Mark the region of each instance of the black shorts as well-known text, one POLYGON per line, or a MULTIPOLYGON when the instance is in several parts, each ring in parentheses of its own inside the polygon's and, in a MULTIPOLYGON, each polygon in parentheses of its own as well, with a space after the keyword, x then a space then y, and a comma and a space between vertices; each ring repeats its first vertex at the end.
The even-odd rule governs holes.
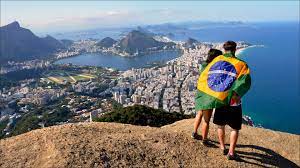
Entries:
POLYGON ((242 121, 242 109, 241 105, 237 106, 225 106, 220 108, 216 108, 215 111, 213 121, 213 123, 222 126, 229 125, 232 129, 239 130, 241 129, 242 121))

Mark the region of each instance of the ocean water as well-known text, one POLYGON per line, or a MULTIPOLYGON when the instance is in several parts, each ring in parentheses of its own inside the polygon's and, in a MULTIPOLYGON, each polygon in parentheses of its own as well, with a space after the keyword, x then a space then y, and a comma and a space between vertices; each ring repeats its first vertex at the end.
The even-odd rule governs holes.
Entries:
POLYGON ((233 31, 231 30, 218 28, 213 30, 204 30, 190 33, 197 39, 204 41, 211 41, 242 40, 254 44, 261 44, 265 47, 255 47, 247 49, 242 53, 240 55, 241 59, 245 60, 248 64, 251 70, 252 86, 250 90, 243 99, 243 112, 252 118, 256 124, 260 124, 265 128, 291 133, 300 134, 300 89, 300 72, 299 33, 299 23, 287 22, 279 22, 275 23, 256 23, 249 27, 238 28, 233 31))
POLYGON ((299 89, 300 85, 300 79, 299 42, 299 25, 295 24, 293 25, 276 25, 263 27, 262 29, 264 33, 262 35, 264 48, 251 48, 242 53, 242 57, 249 65, 252 71, 253 85, 248 95, 244 99, 244 107, 245 113, 252 117, 255 122, 262 124, 263 127, 292 133, 300 134, 300 93, 299 89))

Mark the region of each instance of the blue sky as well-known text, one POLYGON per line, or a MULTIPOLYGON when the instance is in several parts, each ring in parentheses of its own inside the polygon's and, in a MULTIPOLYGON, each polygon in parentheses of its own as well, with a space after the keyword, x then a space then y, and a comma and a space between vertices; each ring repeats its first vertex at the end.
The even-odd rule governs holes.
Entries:
POLYGON ((198 20, 219 21, 244 21, 248 22, 261 21, 295 21, 299 20, 299 1, 1 1, 1 26, 16 20, 20 22, 21 26, 26 27, 38 32, 47 31, 69 31, 102 27, 116 27, 131 26, 149 24, 156 24, 168 22, 174 22, 198 20))

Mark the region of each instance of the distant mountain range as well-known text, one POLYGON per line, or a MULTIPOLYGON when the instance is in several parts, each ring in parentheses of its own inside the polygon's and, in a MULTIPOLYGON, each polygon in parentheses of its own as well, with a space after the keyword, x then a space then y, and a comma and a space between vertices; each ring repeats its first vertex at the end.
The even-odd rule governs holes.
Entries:
MULTIPOLYGON (((8 61, 23 61, 35 59, 46 59, 51 57, 57 51, 65 49, 69 47, 74 43, 70 40, 62 40, 60 41, 48 35, 45 37, 41 38, 37 36, 28 29, 20 27, 20 25, 17 21, 12 23, 7 25, 0 28, 0 38, 1 42, 0 55, 0 62, 5 63, 8 61)), ((170 42, 158 39, 157 36, 175 36, 171 33, 163 34, 157 33, 150 29, 156 28, 156 26, 147 26, 145 27, 138 27, 134 30, 127 32, 121 39, 117 40, 110 37, 107 37, 98 42, 96 45, 104 49, 110 49, 113 53, 124 56, 136 56, 142 54, 146 54, 150 52, 163 50, 168 49, 175 49, 177 45, 173 42, 170 42)), ((161 30, 164 29, 177 29, 180 27, 170 24, 160 25, 161 30)), ((197 40, 189 38, 186 43, 186 47, 193 47, 197 40)))
POLYGON ((96 28, 84 30, 69 32, 65 32, 63 33, 59 32, 51 34, 56 38, 61 39, 81 40, 88 39, 101 39, 105 37, 111 37, 114 39, 119 39, 125 36, 134 29, 139 31, 143 33, 159 35, 166 36, 174 40, 178 40, 182 41, 187 39, 189 37, 194 37, 194 33, 195 31, 199 32, 217 28, 216 32, 224 29, 228 30, 234 28, 246 28, 250 29, 255 27, 254 25, 247 22, 235 21, 223 21, 217 22, 211 21, 195 20, 193 21, 177 22, 173 22, 158 24, 153 24, 138 26, 121 27, 107 28, 96 28))
POLYGON ((4 63, 8 61, 21 61, 30 60, 34 59, 47 57, 52 54, 57 50, 65 48, 65 45, 61 42, 50 36, 47 36, 43 38, 38 37, 29 30, 21 27, 18 22, 14 22, 0 28, 0 40, 1 44, 0 53, 0 63, 4 63))

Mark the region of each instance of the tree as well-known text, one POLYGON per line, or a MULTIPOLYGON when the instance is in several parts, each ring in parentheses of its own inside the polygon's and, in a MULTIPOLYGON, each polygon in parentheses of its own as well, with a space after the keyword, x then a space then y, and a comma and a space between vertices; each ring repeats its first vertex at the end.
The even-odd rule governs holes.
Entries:
POLYGON ((101 122, 116 122, 129 124, 146 126, 147 125, 155 127, 160 127, 164 125, 170 124, 176 121, 192 117, 188 115, 185 115, 175 112, 170 113, 165 111, 161 109, 155 109, 147 106, 139 105, 133 105, 135 106, 131 106, 119 109, 105 114, 99 118, 94 121, 101 122))

